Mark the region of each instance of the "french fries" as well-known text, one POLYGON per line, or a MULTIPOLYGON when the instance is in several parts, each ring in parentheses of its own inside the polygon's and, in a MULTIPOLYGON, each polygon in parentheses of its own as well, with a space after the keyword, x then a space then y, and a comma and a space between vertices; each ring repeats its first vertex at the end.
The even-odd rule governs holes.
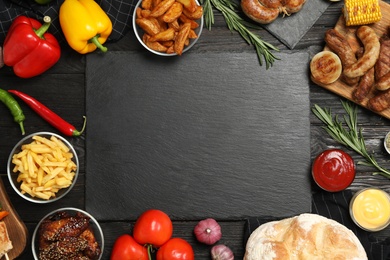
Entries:
POLYGON ((28 194, 32 197, 48 200, 53 197, 55 197, 57 192, 61 189, 69 187, 72 184, 77 166, 72 159, 73 155, 65 144, 55 136, 51 136, 50 139, 39 136, 33 136, 33 140, 31 143, 23 145, 21 151, 18 153, 13 155, 12 162, 15 165, 12 171, 18 174, 17 181, 20 185, 21 194, 28 194))
POLYGON ((142 0, 141 5, 136 10, 136 24, 143 30, 142 41, 151 49, 160 52, 182 54, 185 47, 189 45, 191 39, 196 39, 198 36, 194 30, 200 26, 197 20, 201 19, 203 12, 202 6, 198 5, 195 0, 142 0))

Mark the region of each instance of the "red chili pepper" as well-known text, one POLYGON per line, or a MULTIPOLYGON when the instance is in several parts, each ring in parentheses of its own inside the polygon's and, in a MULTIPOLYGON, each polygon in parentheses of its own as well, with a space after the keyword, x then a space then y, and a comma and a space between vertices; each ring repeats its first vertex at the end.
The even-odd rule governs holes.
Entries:
POLYGON ((59 60, 61 53, 61 48, 56 38, 52 34, 46 33, 50 25, 50 17, 46 16, 44 18, 45 23, 43 25, 37 20, 23 16, 18 16, 11 25, 8 31, 3 48, 3 60, 5 65, 12 67, 16 75, 22 78, 30 78, 41 74, 50 68, 59 60))
POLYGON ((76 130, 74 126, 67 122, 47 107, 34 98, 26 94, 16 90, 9 90, 7 91, 17 96, 25 102, 29 106, 39 115, 49 123, 56 128, 65 135, 70 136, 80 136, 85 128, 86 122, 86 118, 84 115, 84 123, 83 127, 81 131, 76 130))

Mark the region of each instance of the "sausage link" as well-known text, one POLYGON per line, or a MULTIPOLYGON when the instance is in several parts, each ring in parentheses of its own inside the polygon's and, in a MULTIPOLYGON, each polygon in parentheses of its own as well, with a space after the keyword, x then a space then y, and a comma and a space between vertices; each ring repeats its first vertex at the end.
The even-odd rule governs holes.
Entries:
POLYGON ((377 89, 382 91, 386 90, 390 88, 390 72, 389 72, 383 76, 377 81, 376 86, 377 89))
POLYGON ((380 112, 390 107, 390 89, 387 90, 382 92, 376 95, 369 100, 367 106, 368 104, 368 108, 375 112, 380 112))
POLYGON ((364 48, 364 52, 363 57, 359 58, 357 62, 349 66, 344 69, 344 74, 348 77, 353 78, 361 76, 365 74, 368 70, 374 66, 379 56, 380 46, 378 37, 373 29, 368 26, 362 26, 357 29, 357 36, 363 44, 364 48))
POLYGON ((281 1, 283 0, 259 0, 260 3, 265 7, 269 8, 278 9, 282 7, 282 3, 281 1))
POLYGON ((307 0, 283 0, 283 7, 285 11, 289 14, 295 13, 301 10, 306 1, 307 0))
POLYGON ((375 65, 375 74, 376 80, 378 80, 383 76, 389 72, 390 72, 390 39, 387 34, 384 34, 380 39, 380 44, 381 44, 379 57, 375 65))
POLYGON ((374 67, 361 77, 359 83, 354 91, 352 95, 355 101, 359 103, 361 103, 368 95, 371 91, 373 87, 375 84, 375 71, 374 67))
MULTIPOLYGON (((341 33, 334 29, 330 29, 326 31, 324 39, 330 49, 336 53, 339 57, 341 61, 344 69, 345 68, 357 62, 357 58, 348 41, 341 33)), ((343 81, 350 86, 356 85, 359 81, 359 77, 353 78, 346 77, 343 72, 341 79, 343 81)))
POLYGON ((279 9, 275 8, 268 8, 263 5, 258 1, 260 0, 241 0, 241 7, 244 13, 251 19, 261 24, 266 24, 270 23, 276 19, 279 15, 279 9))

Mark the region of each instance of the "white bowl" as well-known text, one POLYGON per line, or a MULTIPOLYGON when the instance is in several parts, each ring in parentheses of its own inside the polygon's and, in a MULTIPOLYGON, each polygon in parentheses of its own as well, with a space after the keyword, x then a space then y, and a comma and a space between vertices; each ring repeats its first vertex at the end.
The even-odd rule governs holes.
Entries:
POLYGON ((56 201, 62 198, 71 191, 75 184, 78 176, 79 170, 79 163, 77 154, 75 150, 71 144, 63 137, 57 134, 49 132, 37 132, 24 137, 15 145, 10 154, 8 159, 7 166, 7 172, 8 178, 15 192, 23 198, 31 202, 38 203, 48 203, 56 201), (12 163, 12 159, 13 155, 19 153, 21 150, 22 145, 31 143, 33 140, 33 136, 39 136, 44 137, 48 139, 53 136, 62 141, 70 150, 73 155, 72 161, 76 164, 77 167, 75 171, 75 175, 70 186, 69 187, 60 189, 56 194, 56 196, 49 199, 48 200, 30 196, 30 194, 22 193, 20 187, 20 183, 17 182, 18 174, 12 171, 15 165, 12 163))
MULTIPOLYGON (((139 0, 134 9, 134 11, 132 19, 133 28, 135 35, 142 46, 144 46, 146 49, 155 54, 163 56, 176 56, 179 54, 175 53, 169 53, 161 52, 154 50, 150 48, 143 42, 142 37, 142 36, 144 32, 136 23, 137 14, 136 16, 137 8, 141 6, 142 0, 139 0)), ((183 52, 183 53, 189 50, 198 40, 199 39, 202 32, 204 23, 204 18, 202 14, 202 17, 198 20, 197 21, 199 25, 199 27, 195 29, 195 31, 198 37, 194 39, 190 39, 190 44, 184 47, 183 52)), ((199 2, 196 0, 196 2, 199 6, 199 2)))
POLYGON ((64 212, 72 216, 73 216, 77 213, 80 213, 84 215, 90 219, 89 224, 93 231, 95 238, 95 239, 98 243, 101 251, 99 257, 96 259, 100 260, 102 257, 104 250, 104 237, 103 232, 98 222, 92 215, 85 211, 80 209, 69 207, 65 207, 67 208, 61 208, 53 211, 48 214, 42 218, 35 228, 32 237, 31 245, 33 256, 35 260, 38 260, 39 252, 39 227, 41 226, 42 222, 51 217, 55 216, 55 214, 62 212, 64 212))

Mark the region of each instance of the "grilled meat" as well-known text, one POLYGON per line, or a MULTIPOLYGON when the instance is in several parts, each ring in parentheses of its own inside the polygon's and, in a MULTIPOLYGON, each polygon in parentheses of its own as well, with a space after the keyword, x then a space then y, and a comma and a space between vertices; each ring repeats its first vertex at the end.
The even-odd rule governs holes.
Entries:
POLYGON ((101 250, 99 245, 95 238, 93 231, 89 223, 90 218, 78 212, 75 216, 71 216, 63 212, 54 215, 43 221, 39 230, 39 248, 40 252, 39 254, 40 260, 47 260, 45 259, 56 260, 64 259, 73 260, 80 260, 97 259, 101 253, 101 250))
POLYGON ((383 76, 389 72, 390 72, 390 40, 389 36, 386 34, 380 38, 380 44, 381 44, 379 57, 375 65, 375 78, 377 81, 383 76))

